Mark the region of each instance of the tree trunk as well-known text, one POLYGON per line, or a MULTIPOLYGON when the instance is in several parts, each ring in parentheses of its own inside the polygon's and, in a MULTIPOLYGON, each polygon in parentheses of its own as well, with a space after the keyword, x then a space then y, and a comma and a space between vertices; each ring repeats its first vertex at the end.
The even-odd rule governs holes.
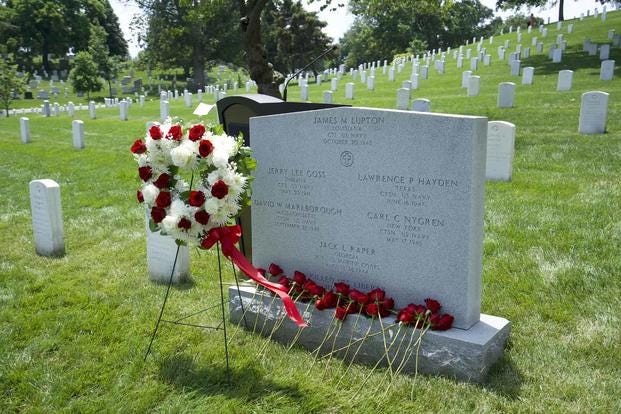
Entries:
MULTIPOLYGON (((203 54, 203 51, 200 45, 195 44, 193 47, 193 74, 195 90, 193 92, 199 89, 205 90, 205 77, 204 73, 205 65, 203 54)), ((199 36, 197 39, 203 40, 199 36)))
POLYGON ((272 65, 268 62, 267 56, 267 52, 261 41, 260 22, 261 13, 265 6, 267 0, 257 0, 248 5, 246 15, 242 16, 241 25, 244 36, 250 77, 257 83, 259 93, 282 98, 278 87, 284 80, 282 76, 275 76, 275 72, 272 65))
POLYGON ((108 84, 109 88, 109 97, 112 98, 112 94, 111 79, 107 79, 108 84))
POLYGON ((559 14, 558 21, 564 21, 564 0, 560 0, 558 1, 559 7, 559 14))
POLYGON ((49 49, 47 45, 47 43, 44 39, 42 46, 42 63, 45 71, 49 74, 50 70, 50 66, 48 58, 48 51, 49 49))

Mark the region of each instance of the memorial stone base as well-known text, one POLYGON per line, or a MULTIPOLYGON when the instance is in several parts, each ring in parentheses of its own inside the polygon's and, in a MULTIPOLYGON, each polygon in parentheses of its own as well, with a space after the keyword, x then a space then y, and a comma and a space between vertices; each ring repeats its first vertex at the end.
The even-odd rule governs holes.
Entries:
MULTIPOLYGON (((347 353, 348 360, 355 354, 359 344, 363 343, 354 360, 358 363, 373 366, 379 361, 382 368, 388 365, 385 357, 384 338, 390 346, 389 353, 394 366, 400 364, 406 354, 408 356, 403 366, 403 373, 414 374, 417 368, 419 373, 441 375, 462 381, 473 382, 480 382, 484 381, 492 365, 500 359, 510 332, 511 324, 506 319, 481 313, 480 321, 467 330, 454 328, 446 331, 427 331, 422 340, 417 359, 415 351, 408 355, 407 350, 413 328, 393 326, 395 319, 394 314, 381 320, 386 333, 382 336, 380 322, 364 316, 354 314, 347 317, 339 331, 333 348, 334 336, 325 342, 321 353, 324 355, 342 347, 346 348, 353 337, 354 344, 350 346, 348 353, 345 348, 334 355, 341 358, 347 353), (367 340, 354 342, 366 335, 368 330, 367 340)), ((231 322, 242 325, 244 322, 242 304, 248 329, 252 330, 253 326, 262 327, 262 335, 269 336, 275 323, 281 326, 271 335, 272 339, 288 345, 298 332, 297 325, 286 319, 280 323, 285 314, 279 300, 262 291, 255 291, 254 287, 242 286, 240 289, 241 299, 236 287, 229 287, 229 306, 231 322)), ((303 330, 296 343, 310 351, 316 350, 321 344, 326 332, 334 322, 332 310, 319 311, 305 303, 298 303, 297 307, 310 326, 303 330)), ((418 335, 418 331, 414 336, 414 343, 418 335)))

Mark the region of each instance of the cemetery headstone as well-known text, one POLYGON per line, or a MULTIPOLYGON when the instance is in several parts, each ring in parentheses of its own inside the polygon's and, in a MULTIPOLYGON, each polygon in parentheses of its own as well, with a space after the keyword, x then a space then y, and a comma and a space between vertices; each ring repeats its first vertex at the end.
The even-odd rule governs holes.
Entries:
POLYGON ((607 81, 608 81, 612 80, 614 76, 614 72, 615 62, 614 60, 605 60, 601 62, 600 73, 600 80, 607 81))
POLYGON ((96 108, 95 103, 94 101, 90 101, 89 104, 89 111, 90 119, 96 119, 96 108))
POLYGON ((60 190, 59 185, 54 181, 50 179, 40 179, 29 182, 29 188, 31 208, 32 222, 36 253, 42 256, 61 256, 65 254, 64 236, 60 190))
POLYGON ((606 129, 609 93, 598 91, 592 91, 582 94, 579 122, 579 133, 584 134, 604 134, 606 129))
POLYGON ((301 85, 300 88, 300 100, 303 101, 308 101, 308 86, 306 85, 301 85))
POLYGON ((168 101, 165 100, 160 102, 160 118, 163 123, 169 116, 169 101, 168 101))
POLYGON ((353 100, 354 98, 354 83, 349 82, 351 83, 346 83, 345 88, 345 98, 348 99, 353 100))
POLYGON ((486 179, 493 180, 510 181, 512 177, 512 164, 514 156, 514 151, 515 133, 516 129, 514 124, 502 121, 490 121, 488 124, 487 143, 486 162, 486 179))
POLYGON ((524 67, 523 69, 522 80, 522 84, 528 85, 532 85, 533 84, 534 74, 534 67, 524 67))
POLYGON ((21 142, 25 144, 29 143, 30 141, 29 120, 29 118, 25 117, 21 117, 20 120, 20 134, 21 142))
POLYGON ((333 92, 331 91, 324 91, 323 94, 323 102, 327 104, 332 104, 333 100, 333 92))
POLYGON ((122 100, 120 103, 119 109, 120 115, 120 120, 125 121, 129 120, 128 119, 128 103, 126 100, 122 100))
POLYGON ((338 79, 336 78, 332 78, 331 81, 331 91, 336 92, 338 88, 338 79))
POLYGON ((468 84, 467 93, 468 96, 477 96, 479 95, 480 87, 480 76, 470 76, 468 80, 468 84))
POLYGON ((464 88, 468 88, 468 81, 471 75, 472 75, 472 71, 464 71, 463 73, 462 71, 462 76, 461 87, 464 88))
POLYGON ((401 88, 397 90, 397 101, 396 105, 397 109, 402 110, 407 110, 409 106, 410 94, 410 89, 402 88, 401 88))
POLYGON ((397 306, 403 306, 417 298, 434 297, 442 303, 444 310, 455 316, 454 326, 466 330, 480 321, 480 302, 483 230, 483 209, 487 118, 353 108, 334 109, 250 118, 251 142, 258 165, 253 186, 253 263, 263 268, 271 262, 279 263, 287 274, 299 268, 326 286, 336 281, 334 275, 357 289, 368 290, 378 285, 393 294, 397 306), (308 187, 302 194, 281 191, 292 175, 302 174, 308 187), (331 138, 340 126, 355 127, 360 136, 356 142, 331 138), (343 249, 353 255, 348 264, 338 264, 343 249), (291 140, 291 132, 295 125, 297 139, 291 140), (315 156, 306 158, 292 155, 309 153, 315 156))
POLYGON ((602 44, 600 47, 600 56, 599 54, 600 60, 605 60, 609 59, 610 53, 610 44, 602 44))
POLYGON ((74 103, 70 101, 67 105, 67 113, 69 117, 73 117, 74 115, 75 107, 74 103))
POLYGON ((500 108, 512 108, 514 105, 515 90, 516 86, 514 82, 503 82, 499 84, 497 106, 500 108))
POLYGON ((573 71, 569 70, 561 70, 559 72, 557 84, 557 91, 567 91, 571 90, 572 86, 573 78, 573 71))
POLYGON ((371 91, 374 91, 375 89, 375 77, 373 76, 368 76, 367 79, 367 89, 371 91))
POLYGON ((83 121, 79 120, 73 120, 72 123, 72 128, 73 144, 74 148, 78 149, 82 149, 85 147, 84 138, 84 125, 83 121))
POLYGON ((430 112, 431 110, 431 101, 428 99, 422 98, 418 98, 413 101, 412 105, 412 109, 413 111, 424 112, 430 112))
POLYGON ((46 117, 50 117, 51 115, 51 110, 50 103, 48 100, 44 100, 43 103, 43 115, 46 117))
POLYGON ((429 69, 428 65, 425 65, 421 67, 421 74, 420 72, 421 79, 426 80, 428 77, 428 69, 429 69))
POLYGON ((519 76, 520 74, 520 67, 521 61, 518 59, 511 61, 511 76, 519 76))
POLYGON ((146 219, 146 239, 147 261, 147 268, 150 280, 168 285, 172 272, 173 274, 172 283, 177 284, 189 279, 190 275, 190 263, 189 250, 188 246, 179 246, 179 250, 177 259, 175 264, 175 256, 177 252, 177 246, 174 239, 168 236, 161 235, 160 232, 151 232, 149 228, 149 217, 147 214, 146 219), (175 267, 173 273, 173 265, 175 267))

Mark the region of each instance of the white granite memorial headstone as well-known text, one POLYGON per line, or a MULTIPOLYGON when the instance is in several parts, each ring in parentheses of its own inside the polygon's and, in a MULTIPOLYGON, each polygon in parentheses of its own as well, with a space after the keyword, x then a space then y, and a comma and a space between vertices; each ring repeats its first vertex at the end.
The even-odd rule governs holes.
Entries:
POLYGON ((25 117, 21 117, 20 120, 20 134, 21 142, 25 144, 29 143, 30 141, 29 119, 29 118, 25 117))
POLYGON ((515 133, 516 129, 514 124, 502 121, 490 121, 488 124, 487 143, 486 162, 486 179, 493 180, 510 181, 512 177, 512 164, 514 156, 514 151, 515 133))
POLYGON ((557 84, 557 91, 567 91, 571 90, 572 86, 573 78, 573 71, 569 70, 561 70, 559 72, 557 84))
POLYGON ((579 133, 584 134, 604 134, 606 129, 609 93, 598 91, 592 91, 582 94, 581 105, 579 120, 579 133))
POLYGON ((40 179, 29 182, 29 188, 31 208, 32 222, 36 253, 42 256, 61 256, 65 254, 64 234, 60 190, 59 185, 54 181, 50 179, 40 179))
POLYGON ((497 106, 500 108, 512 108, 514 105, 514 101, 516 85, 512 82, 503 82, 499 84, 497 106))

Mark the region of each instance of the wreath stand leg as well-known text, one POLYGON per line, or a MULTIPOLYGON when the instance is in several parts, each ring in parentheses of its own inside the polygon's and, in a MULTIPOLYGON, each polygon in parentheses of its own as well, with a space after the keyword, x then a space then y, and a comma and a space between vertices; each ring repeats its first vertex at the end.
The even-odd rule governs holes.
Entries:
MULTIPOLYGON (((216 326, 210 326, 187 323, 181 321, 210 309, 218 305, 208 307, 200 311, 187 315, 176 320, 167 320, 163 318, 165 308, 170 295, 174 273, 178 258, 180 246, 177 246, 175 257, 171 271, 164 298, 154 329, 152 333, 148 348, 143 359, 145 361, 151 352, 153 344, 159 330, 161 322, 206 329, 223 330, 224 336, 224 346, 226 365, 227 383, 231 385, 231 375, 230 368, 226 324, 226 317, 224 303, 223 283, 222 274, 222 270, 220 254, 220 246, 218 242, 217 246, 218 269, 220 289, 220 294, 221 322, 216 326)), ((239 290, 239 285, 237 275, 233 265, 233 272, 235 276, 235 281, 239 297, 241 297, 239 290)))
POLYGON ((146 361, 147 358, 151 351, 152 345, 158 332, 159 326, 161 322, 164 310, 168 299, 176 265, 180 248, 178 244, 176 251, 175 257, 171 271, 164 298, 156 324, 152 334, 151 339, 143 360, 146 361))

